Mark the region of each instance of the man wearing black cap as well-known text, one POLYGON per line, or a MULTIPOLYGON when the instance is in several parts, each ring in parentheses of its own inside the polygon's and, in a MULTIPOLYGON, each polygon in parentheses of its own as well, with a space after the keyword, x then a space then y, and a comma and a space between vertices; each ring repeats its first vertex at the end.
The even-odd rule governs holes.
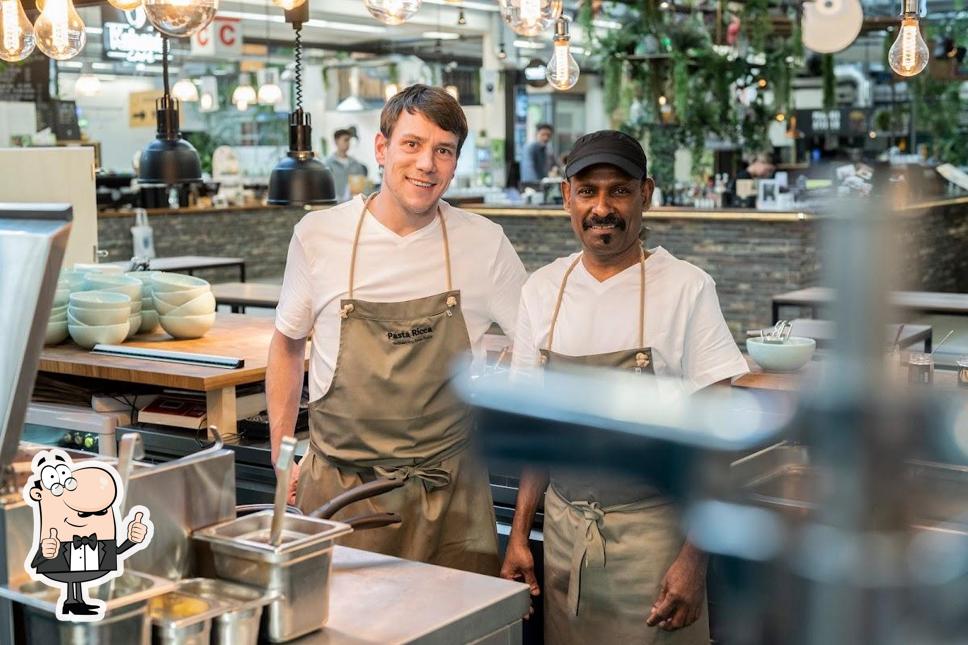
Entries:
MULTIPOLYGON (((642 214, 649 206, 655 183, 648 176, 646 155, 636 139, 616 131, 600 131, 580 137, 570 154, 561 191, 582 251, 557 260, 533 273, 523 288, 515 338, 512 374, 517 379, 540 375, 541 370, 578 364, 668 377, 689 393, 730 380, 748 369, 720 312, 714 281, 707 273, 659 247, 647 250, 641 245, 642 214)), ((530 470, 523 473, 502 576, 527 581, 534 596, 543 590, 546 643, 665 643, 708 645, 709 637, 705 595, 706 557, 680 534, 679 509, 656 490, 638 481, 608 474, 557 470, 550 473, 530 470), (544 585, 537 582, 527 538, 544 489, 544 585)))

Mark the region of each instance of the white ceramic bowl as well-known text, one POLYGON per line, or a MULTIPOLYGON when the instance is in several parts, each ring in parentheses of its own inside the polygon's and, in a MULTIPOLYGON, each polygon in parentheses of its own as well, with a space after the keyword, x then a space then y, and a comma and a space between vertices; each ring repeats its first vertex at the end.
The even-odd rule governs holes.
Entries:
POLYGON ((123 324, 100 326, 81 326, 68 324, 68 330, 71 337, 77 344, 85 348, 89 349, 98 344, 117 344, 122 343, 125 339, 129 330, 129 326, 127 320, 123 324))
POLYGON ((116 274, 123 274, 123 269, 120 265, 93 263, 75 263, 73 266, 73 270, 78 272, 89 273, 96 272, 116 274))
POLYGON ((69 287, 64 287, 58 286, 55 292, 53 303, 54 306, 57 307, 65 305, 68 303, 69 297, 71 291, 69 287))
POLYGON ((45 345, 54 345, 62 342, 68 337, 68 324, 65 318, 65 321, 50 321, 47 326, 45 340, 45 345))
POLYGON ((85 275, 85 283, 88 290, 93 290, 123 293, 127 295, 134 301, 142 299, 143 285, 139 280, 122 275, 93 273, 85 275))
POLYGON ((155 303, 157 307, 156 311, 161 315, 172 316, 196 316, 214 313, 216 309, 216 302, 214 296, 211 292, 206 292, 200 296, 191 300, 184 304, 176 307, 168 304, 164 299, 160 298, 155 303))
POLYGON ((129 331, 125 339, 130 338, 138 333, 142 322, 142 318, 141 314, 134 314, 128 319, 129 327, 129 331))
POLYGON ((767 371, 776 372, 792 372, 800 369, 810 361, 816 346, 816 341, 810 338, 800 337, 791 337, 781 344, 767 343, 759 338, 748 338, 746 344, 748 353, 760 367, 767 371))
POLYGON ((69 305, 73 307, 79 307, 87 309, 123 309, 130 312, 130 308, 131 298, 125 294, 113 292, 95 291, 73 292, 69 298, 69 305))
POLYGON ((67 286, 70 292, 83 290, 84 278, 87 272, 82 271, 66 270, 62 270, 60 274, 58 285, 60 287, 67 286))
POLYGON ((214 324, 216 317, 215 313, 198 316, 170 316, 160 315, 159 318, 162 328, 169 334, 175 338, 185 339, 198 338, 204 335, 214 324))
POLYGON ((209 283, 201 278, 176 273, 158 272, 153 275, 151 282, 152 288, 154 292, 163 291, 161 292, 179 291, 201 287, 210 287, 209 283))
POLYGON ((161 312, 164 305, 168 305, 169 309, 181 306, 207 293, 211 293, 210 287, 204 286, 178 291, 160 291, 154 290, 152 293, 152 300, 157 311, 161 312))
POLYGON ((157 328, 159 324, 159 315, 153 310, 146 309, 141 312, 142 322, 138 333, 145 333, 150 332, 157 328))
POLYGON ((123 309, 88 309, 69 307, 66 313, 66 318, 69 323, 75 325, 95 326, 112 325, 120 324, 126 322, 131 316, 130 311, 123 309))
POLYGON ((66 314, 68 309, 68 305, 64 304, 64 305, 52 307, 50 312, 49 319, 50 321, 61 320, 66 320, 66 314))

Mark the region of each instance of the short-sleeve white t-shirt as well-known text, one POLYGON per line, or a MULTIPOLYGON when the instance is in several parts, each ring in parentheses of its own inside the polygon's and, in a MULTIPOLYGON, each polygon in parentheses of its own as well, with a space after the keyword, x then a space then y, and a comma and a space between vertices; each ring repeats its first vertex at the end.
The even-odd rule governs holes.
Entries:
MULTIPOLYGON (((646 260, 645 346, 653 348, 653 367, 657 375, 681 379, 684 391, 691 393, 724 379, 746 373, 749 367, 733 340, 720 309, 713 279, 696 266, 676 258, 663 248, 657 246, 646 260)), ((561 354, 579 356, 639 348, 639 300, 641 276, 639 263, 602 282, 593 277, 579 260, 567 282, 555 330, 553 352, 561 354)), ((556 299, 563 276, 576 257, 577 253, 546 265, 531 275, 523 288, 513 351, 512 374, 522 376, 537 365, 539 349, 545 349, 556 299)))
MULTIPOLYGON (((290 244, 280 299, 276 313, 276 328, 289 338, 300 339, 313 333, 310 366, 310 396, 313 401, 323 396, 330 388, 339 348, 340 321, 339 302, 348 295, 349 270, 354 233, 364 202, 360 197, 326 210, 308 213, 296 226, 290 244)), ((446 220, 454 288, 461 291, 461 305, 475 357, 479 359, 483 356, 482 337, 493 321, 508 333, 513 335, 521 288, 527 276, 524 267, 500 226, 481 216, 453 207, 441 201, 441 214, 446 220)), ((429 296, 447 291, 444 246, 439 218, 406 236, 397 235, 368 212, 363 223, 356 259, 354 298, 378 302, 400 302, 429 296)))

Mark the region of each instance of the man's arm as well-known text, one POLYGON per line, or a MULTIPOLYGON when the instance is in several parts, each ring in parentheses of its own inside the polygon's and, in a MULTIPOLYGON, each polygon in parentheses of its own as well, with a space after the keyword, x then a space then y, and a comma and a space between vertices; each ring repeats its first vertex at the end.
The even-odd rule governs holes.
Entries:
MULTIPOLYGON (((303 384, 306 339, 292 339, 275 329, 270 343, 266 374, 266 386, 267 402, 270 430, 271 460, 274 467, 276 462, 283 437, 293 436, 303 384)), ((294 464, 290 481, 290 501, 294 501, 295 484, 298 480, 298 465, 294 464)))
MULTIPOLYGON (((668 631, 673 631, 690 625, 701 616, 705 602, 706 578, 708 562, 708 555, 690 543, 687 539, 675 560, 663 578, 658 597, 651 609, 647 622, 648 626, 657 626, 668 631)), ((727 378, 710 385, 709 388, 730 388, 732 379, 727 378)))
POLYGON ((528 540, 537 507, 549 483, 548 473, 544 470, 526 468, 522 473, 505 557, 500 574, 503 578, 522 581, 529 585, 531 596, 540 595, 540 586, 534 574, 534 561, 529 547, 528 540))

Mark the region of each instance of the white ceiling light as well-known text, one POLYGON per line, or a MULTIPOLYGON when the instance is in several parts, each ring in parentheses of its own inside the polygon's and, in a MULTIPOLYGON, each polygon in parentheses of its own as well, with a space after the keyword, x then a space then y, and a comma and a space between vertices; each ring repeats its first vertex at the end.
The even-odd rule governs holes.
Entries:
POLYGON ((257 101, 257 95, 256 90, 252 87, 249 74, 244 73, 240 75, 240 85, 233 90, 232 101, 241 112, 247 110, 249 106, 257 101))
POLYGON ((538 42, 523 40, 514 40, 513 45, 517 48, 521 49, 540 50, 547 48, 547 44, 538 42))
POLYGON ((86 71, 79 76, 75 82, 74 89, 75 95, 86 97, 96 96, 100 93, 101 85, 100 79, 89 71, 86 71))
POLYGON ((264 80, 258 90, 258 103, 262 105, 278 105, 282 102, 283 96, 282 90, 278 84, 276 78, 276 69, 269 68, 264 71, 264 80))
POLYGON ((422 37, 427 39, 444 40, 455 40, 460 38, 460 34, 452 32, 432 31, 426 31, 422 33, 422 37))
POLYGON ((179 79, 172 87, 170 95, 179 100, 185 102, 195 102, 199 100, 199 94, 196 85, 189 79, 179 79))
POLYGON ((359 97, 359 67, 353 67, 350 71, 350 95, 338 104, 336 110, 342 112, 356 112, 365 110, 367 108, 359 97))

